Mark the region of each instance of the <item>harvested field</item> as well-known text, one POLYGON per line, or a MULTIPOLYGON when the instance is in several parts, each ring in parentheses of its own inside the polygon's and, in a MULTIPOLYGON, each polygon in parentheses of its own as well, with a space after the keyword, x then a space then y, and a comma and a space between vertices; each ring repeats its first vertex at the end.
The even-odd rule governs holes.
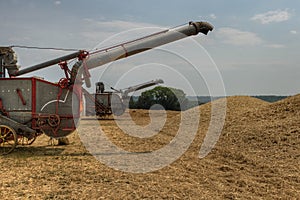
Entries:
MULTIPOLYGON (((70 145, 64 146, 50 146, 47 136, 41 136, 30 146, 19 147, 9 155, 0 157, 1 175, 0 195, 1 199, 298 199, 300 194, 300 94, 272 104, 254 98, 243 96, 227 97, 226 119, 222 133, 214 149, 205 158, 199 159, 199 151, 208 128, 211 117, 211 102, 193 109, 199 109, 200 113, 199 129, 197 130, 195 138, 184 154, 173 163, 159 170, 147 173, 132 173, 115 170, 100 162, 86 150, 80 139, 86 134, 92 134, 96 131, 89 125, 96 120, 82 120, 81 124, 85 127, 86 132, 76 132, 69 136, 70 145)), ((156 111, 152 113, 156 118, 167 116, 165 124, 155 136, 144 138, 137 138, 124 133, 117 125, 115 120, 103 120, 98 122, 108 139, 123 149, 135 153, 150 152, 161 148, 168 144, 175 137, 178 130, 182 113, 156 111)), ((129 110, 134 122, 140 126, 145 127, 150 123, 149 111, 141 110, 129 110)), ((126 118, 118 119, 126 124, 126 118)), ((147 161, 139 160, 135 162, 143 163, 147 161)), ((213 103, 224 101, 220 99, 213 103)))

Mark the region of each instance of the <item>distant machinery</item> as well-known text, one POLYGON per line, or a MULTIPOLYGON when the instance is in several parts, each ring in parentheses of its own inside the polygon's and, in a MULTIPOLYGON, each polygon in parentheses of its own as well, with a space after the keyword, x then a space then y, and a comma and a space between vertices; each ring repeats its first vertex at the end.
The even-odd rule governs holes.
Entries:
POLYGON ((110 87, 113 91, 105 91, 105 87, 103 82, 97 82, 96 85, 96 92, 94 95, 94 99, 87 91, 83 94, 85 94, 86 98, 89 103, 86 103, 86 112, 90 114, 93 114, 95 110, 95 115, 101 117, 113 114, 115 115, 119 115, 123 114, 125 110, 129 100, 128 94, 137 91, 141 90, 145 88, 164 83, 162 79, 156 79, 158 80, 153 80, 140 84, 123 89, 120 89, 120 90, 110 87), (94 102, 94 108, 92 105, 91 107, 91 102, 94 102))

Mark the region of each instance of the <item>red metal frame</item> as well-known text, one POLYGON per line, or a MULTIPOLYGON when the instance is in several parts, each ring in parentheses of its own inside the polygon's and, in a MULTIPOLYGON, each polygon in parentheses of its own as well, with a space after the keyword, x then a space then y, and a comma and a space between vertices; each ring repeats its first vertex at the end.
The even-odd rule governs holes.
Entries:
MULTIPOLYGON (((31 78, 32 86, 32 99, 31 103, 32 101, 31 110, 32 114, 32 118, 33 120, 36 112, 36 78, 31 78)), ((34 119, 32 122, 32 127, 36 127, 36 122, 34 119)))
POLYGON ((16 91, 23 105, 26 105, 26 102, 23 96, 21 89, 17 88, 16 91))
MULTIPOLYGON (((34 77, 25 78, 21 77, 22 78, 0 78, 0 80, 30 80, 31 82, 31 115, 32 119, 30 128, 36 130, 39 134, 41 129, 54 131, 53 132, 54 136, 59 129, 65 131, 72 131, 76 129, 76 128, 74 120, 75 117, 75 119, 80 117, 80 115, 76 116, 73 116, 73 114, 61 115, 59 115, 60 120, 68 121, 69 119, 70 123, 64 123, 64 127, 60 126, 54 127, 50 127, 46 123, 44 127, 37 123, 39 119, 48 119, 50 115, 54 114, 58 115, 58 109, 59 101, 57 101, 56 108, 51 114, 39 113, 37 111, 37 106, 36 108, 37 100, 37 93, 36 89, 37 85, 37 81, 45 83, 56 87, 59 88, 59 92, 57 95, 57 99, 59 100, 61 95, 64 88, 61 87, 58 83, 54 83, 41 79, 34 77)), ((24 97, 17 91, 18 94, 23 104, 26 103, 24 97)), ((1 99, 0 100, 0 111, 5 111, 1 99)), ((77 95, 76 95, 79 99, 81 97, 77 95)), ((10 113, 7 113, 7 117, 8 115, 10 113)), ((72 88, 69 89, 72 90, 72 88)))

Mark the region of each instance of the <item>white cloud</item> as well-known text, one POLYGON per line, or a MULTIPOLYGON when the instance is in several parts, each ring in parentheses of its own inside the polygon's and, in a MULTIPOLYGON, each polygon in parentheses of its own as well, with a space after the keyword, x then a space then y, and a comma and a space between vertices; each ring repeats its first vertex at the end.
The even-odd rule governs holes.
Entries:
POLYGON ((56 1, 55 0, 54 5, 59 6, 61 3, 61 1, 56 1))
POLYGON ((251 20, 258 21, 262 24, 267 24, 275 22, 281 22, 289 20, 291 16, 291 13, 287 10, 289 9, 284 9, 286 10, 281 10, 269 11, 265 13, 259 14, 257 14, 251 18, 251 20))
POLYGON ((218 17, 216 15, 212 13, 211 15, 210 13, 209 17, 212 19, 216 19, 218 17))
POLYGON ((85 18, 83 21, 83 26, 81 26, 79 34, 84 38, 89 41, 89 44, 93 44, 97 46, 92 46, 96 48, 101 48, 104 46, 109 46, 123 42, 139 38, 162 30, 162 28, 157 26, 157 25, 145 23, 125 21, 120 20, 106 21, 98 21, 93 19, 85 18))
POLYGON ((97 28, 97 27, 102 29, 103 30, 117 32, 131 29, 149 27, 159 27, 156 25, 147 23, 143 23, 127 21, 118 20, 108 21, 99 21, 92 19, 88 18, 84 18, 86 19, 83 19, 86 25, 92 26, 97 28))
POLYGON ((221 28, 216 31, 217 36, 223 43, 228 44, 239 46, 253 46, 258 45, 263 43, 263 40, 254 33, 252 32, 242 31, 237 29, 225 27, 223 28, 221 28))
POLYGON ((285 48, 287 46, 280 44, 269 44, 265 46, 267 47, 277 49, 285 48))
POLYGON ((290 33, 295 35, 299 33, 295 30, 291 30, 290 33))
POLYGON ((216 31, 216 36, 222 43, 237 46, 255 46, 259 45, 270 48, 277 49, 285 48, 286 46, 282 44, 274 44, 264 40, 261 38, 255 33, 246 31, 242 31, 237 29, 227 27, 223 27, 216 31))

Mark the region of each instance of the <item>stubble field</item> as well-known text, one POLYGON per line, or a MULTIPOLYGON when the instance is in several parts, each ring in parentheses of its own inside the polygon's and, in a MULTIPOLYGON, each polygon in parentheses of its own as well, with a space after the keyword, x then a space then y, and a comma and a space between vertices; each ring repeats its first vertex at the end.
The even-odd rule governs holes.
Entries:
MULTIPOLYGON (((144 173, 135 173, 123 172, 109 167, 92 156, 82 143, 81 136, 89 134, 93 137, 95 131, 90 124, 96 121, 92 119, 83 119, 80 124, 85 128, 85 132, 74 132, 69 137, 70 144, 66 146, 49 145, 49 137, 41 136, 30 146, 20 146, 11 154, 0 157, 1 178, 0 187, 0 199, 7 199, 298 199, 300 194, 300 94, 272 104, 253 98, 244 96, 228 97, 225 123, 220 138, 211 152, 204 158, 199 159, 199 151, 208 128, 211 117, 211 102, 193 109, 200 109, 200 120, 196 136, 187 150, 179 159, 163 168, 152 172, 144 173)), ((134 137, 125 133, 117 125, 118 120, 112 119, 97 121, 108 139, 120 148, 133 153, 142 153, 154 151, 167 145, 176 135, 180 126, 182 113, 169 111, 165 113, 167 117, 165 124, 158 134, 144 139, 134 137)), ((134 122, 141 127, 146 127, 150 122, 149 112, 145 110, 130 110, 129 112, 134 122)), ((154 115, 159 117, 164 115, 163 111, 155 111, 154 115)), ((148 161, 137 160, 138 164, 148 161)))

